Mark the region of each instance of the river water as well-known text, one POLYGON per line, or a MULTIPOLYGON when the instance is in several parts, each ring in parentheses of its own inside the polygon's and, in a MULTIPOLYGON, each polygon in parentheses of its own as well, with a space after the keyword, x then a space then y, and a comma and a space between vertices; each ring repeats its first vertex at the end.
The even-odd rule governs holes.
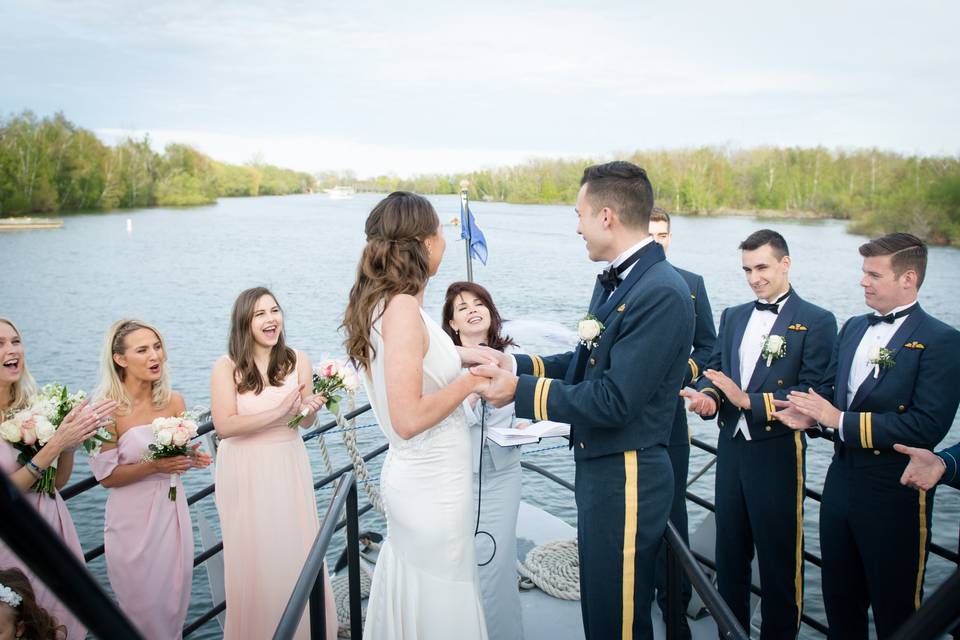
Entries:
MULTIPOLYGON (((107 213, 68 215, 62 230, 0 234, 4 276, 1 316, 11 317, 22 331, 30 369, 41 384, 56 380, 75 388, 92 389, 97 382, 99 354, 104 333, 114 320, 132 316, 156 324, 165 335, 173 384, 191 406, 207 406, 210 365, 225 351, 231 304, 241 289, 256 285, 270 286, 284 307, 288 343, 307 352, 315 362, 326 354, 342 355, 342 336, 337 332, 362 245, 364 218, 380 196, 362 193, 351 200, 331 200, 321 195, 223 199, 215 206, 181 209, 146 209, 107 213)), ((522 321, 514 324, 530 352, 556 349, 557 335, 567 335, 585 311, 599 266, 587 260, 572 207, 478 203, 472 206, 490 247, 489 265, 474 264, 475 279, 490 289, 504 318, 522 321)), ((675 218, 671 262, 703 275, 717 321, 723 308, 749 300, 752 295, 741 274, 737 244, 756 228, 773 227, 787 238, 793 259, 791 281, 803 297, 834 312, 839 322, 865 311, 859 286, 860 262, 857 248, 864 238, 847 234, 839 221, 804 222, 736 217, 675 218)), ((927 311, 953 326, 960 326, 960 306, 953 286, 960 271, 960 250, 933 247, 920 300, 927 311)), ((425 309, 438 319, 446 284, 465 277, 464 249, 457 227, 447 225, 447 256, 425 295, 425 309)), ((86 550, 101 544, 105 490, 98 487, 68 502, 86 550)), ((576 516, 570 493, 532 473, 524 473, 523 498, 574 524, 576 516)), ((960 493, 948 488, 937 491, 932 541, 956 549, 960 512, 960 493)), ((573 481, 573 460, 565 449, 548 440, 526 449, 525 458, 573 481)), ((819 439, 810 443, 807 461, 808 487, 820 491, 832 451, 829 443, 819 439)), ((805 602, 808 614, 824 621, 817 568, 807 565, 805 602)), ((189 622, 212 605, 204 568, 196 569, 189 622)), ((805 517, 807 549, 818 555, 818 503, 807 499, 805 517)), ((361 449, 366 452, 384 440, 368 415, 359 419, 361 449)), ((930 555, 926 585, 928 595, 948 574, 950 563, 930 555)), ((457 196, 430 197, 444 222, 460 214, 457 196)), ((693 436, 715 444, 716 424, 690 416, 693 436)), ((700 496, 713 500, 713 469, 691 487, 700 496)), ((210 482, 209 474, 194 471, 185 477, 193 491, 210 482)), ((217 527, 214 500, 207 498, 195 507, 217 527)), ((336 466, 347 462, 337 435, 328 436, 336 466)), ((309 447, 316 477, 325 475, 315 441, 309 447)), ((103 557, 92 562, 91 569, 108 589, 103 557)), ((712 457, 693 448, 691 474, 712 457)), ((707 512, 690 504, 691 534, 707 512)), ((386 530, 380 518, 367 515, 361 529, 386 530)), ((219 626, 210 622, 193 637, 219 637, 219 626)), ((74 481, 89 475, 87 462, 79 455, 74 481)), ((960 439, 960 421, 955 419, 945 445, 960 439)), ((318 491, 318 507, 324 511, 332 491, 318 491)), ((804 626, 800 637, 820 636, 804 626)), ((379 473, 379 461, 370 466, 375 479, 379 473)))

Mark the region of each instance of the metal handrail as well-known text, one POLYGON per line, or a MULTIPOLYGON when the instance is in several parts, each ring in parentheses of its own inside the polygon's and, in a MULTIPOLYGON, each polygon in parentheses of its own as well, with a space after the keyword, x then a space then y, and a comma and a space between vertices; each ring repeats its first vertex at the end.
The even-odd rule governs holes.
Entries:
POLYGON ((922 638, 934 638, 957 628, 960 623, 960 569, 958 569, 930 597, 925 599, 922 605, 895 634, 892 640, 914 640, 922 638))
POLYGON ((341 513, 346 507, 347 513, 347 539, 351 619, 351 637, 358 640, 362 634, 362 629, 359 581, 359 542, 356 481, 353 472, 347 472, 340 477, 331 502, 273 636, 274 640, 287 640, 294 637, 308 603, 310 607, 310 626, 311 638, 321 639, 325 637, 325 616, 324 581, 326 577, 324 569, 324 559, 341 513))

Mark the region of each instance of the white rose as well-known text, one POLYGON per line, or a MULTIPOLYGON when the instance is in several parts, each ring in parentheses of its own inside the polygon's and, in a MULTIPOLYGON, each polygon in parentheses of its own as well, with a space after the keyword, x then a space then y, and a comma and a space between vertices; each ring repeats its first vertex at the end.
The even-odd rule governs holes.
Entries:
POLYGON ((174 446, 181 447, 187 444, 189 440, 189 434, 187 430, 183 429, 177 429, 173 434, 171 439, 174 446))
POLYGON ((36 425, 36 432, 38 444, 41 446, 45 445, 53 436, 56 432, 56 428, 46 417, 40 416, 35 417, 36 425))
POLYGON ((784 337, 777 335, 770 335, 767 340, 767 349, 769 352, 776 353, 780 352, 780 351, 784 345, 784 337))
POLYGON ((599 321, 595 319, 583 319, 578 324, 578 335, 580 339, 587 342, 591 342, 598 337, 601 331, 601 326, 599 321))
POLYGON ((0 437, 11 443, 18 443, 21 439, 21 430, 18 424, 11 420, 0 423, 0 437))
POLYGON ((172 443, 173 437, 172 432, 168 429, 160 429, 156 434, 157 443, 163 446, 168 446, 172 443))
POLYGON ((880 351, 881 347, 878 345, 874 345, 869 349, 868 356, 868 361, 875 361, 880 359, 880 351))

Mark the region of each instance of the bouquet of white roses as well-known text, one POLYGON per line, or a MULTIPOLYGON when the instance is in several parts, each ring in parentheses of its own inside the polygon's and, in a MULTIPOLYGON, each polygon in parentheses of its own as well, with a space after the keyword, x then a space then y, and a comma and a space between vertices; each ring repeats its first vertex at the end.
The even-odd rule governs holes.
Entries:
MULTIPOLYGON (((339 403, 341 399, 337 392, 344 391, 348 394, 354 394, 360 383, 356 370, 345 362, 334 359, 326 359, 314 368, 313 375, 313 393, 323 395, 326 399, 325 407, 335 416, 339 411, 339 403)), ((309 408, 305 408, 287 424, 291 428, 297 428, 309 412, 309 408)))
MULTIPOLYGON (((71 394, 63 384, 57 383, 52 383, 44 386, 41 392, 34 401, 32 406, 43 412, 54 426, 58 428, 69 413, 86 398, 86 393, 81 390, 71 394)), ((98 454, 103 443, 114 443, 109 431, 104 427, 100 427, 94 435, 81 443, 85 450, 90 456, 98 454)))
MULTIPOLYGON (((155 460, 165 458, 190 455, 189 441, 197 436, 198 428, 194 415, 189 412, 185 412, 179 416, 155 419, 152 423, 154 434, 154 442, 147 446, 149 453, 145 456, 145 460, 155 460)), ((170 474, 170 481, 168 497, 171 501, 175 501, 177 496, 176 474, 170 474)))

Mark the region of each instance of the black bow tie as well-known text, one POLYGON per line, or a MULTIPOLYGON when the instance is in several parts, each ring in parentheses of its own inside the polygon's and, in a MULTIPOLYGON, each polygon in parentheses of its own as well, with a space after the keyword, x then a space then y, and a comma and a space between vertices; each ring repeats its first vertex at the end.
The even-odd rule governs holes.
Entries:
POLYGON ((615 267, 611 266, 603 270, 597 277, 598 281, 608 295, 623 281, 619 274, 623 273, 624 271, 635 263, 643 252, 652 242, 632 254, 619 265, 615 267))
POLYGON ((765 303, 758 300, 754 301, 755 309, 759 311, 769 311, 778 316, 780 302, 781 303, 792 294, 792 288, 773 303, 765 303))
POLYGON ((896 313, 890 313, 882 316, 874 314, 867 316, 867 319, 869 326, 873 326, 881 322, 892 324, 899 318, 906 316, 914 310, 917 305, 911 305, 911 306, 896 313))

